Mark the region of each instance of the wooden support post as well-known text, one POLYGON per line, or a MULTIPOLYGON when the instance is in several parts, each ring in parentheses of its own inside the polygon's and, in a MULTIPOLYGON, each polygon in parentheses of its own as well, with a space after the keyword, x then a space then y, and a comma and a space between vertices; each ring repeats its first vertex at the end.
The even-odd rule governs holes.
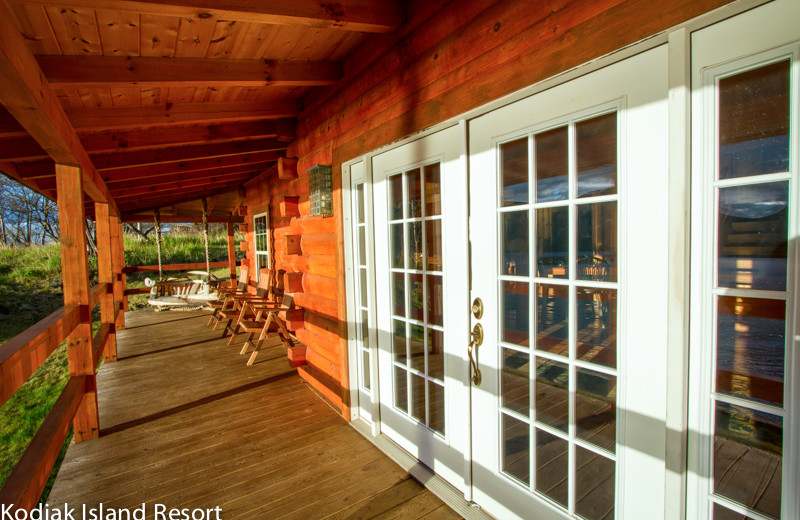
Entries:
POLYGON ((112 239, 110 218, 108 204, 95 202, 95 211, 98 279, 99 284, 109 284, 101 296, 100 302, 101 318, 102 324, 109 324, 109 333, 103 353, 104 362, 111 362, 116 361, 116 341, 115 318, 116 309, 113 288, 114 276, 112 256, 112 250, 116 247, 112 239))
POLYGON ((59 220, 63 289, 65 305, 78 305, 80 309, 80 322, 67 339, 69 371, 71 376, 85 376, 85 392, 73 421, 73 435, 76 442, 82 442, 99 436, 99 421, 94 364, 93 359, 88 265, 83 190, 83 177, 80 167, 56 164, 57 197, 59 220))
POLYGON ((236 287, 236 258, 235 254, 234 231, 233 223, 228 222, 226 226, 227 230, 227 243, 228 259, 230 274, 230 279, 231 287, 236 287))
POLYGON ((115 321, 115 328, 117 331, 125 329, 125 321, 123 312, 117 312, 117 306, 121 306, 124 299, 124 286, 123 282, 125 275, 123 272, 124 264, 124 253, 122 223, 118 217, 110 216, 110 223, 111 252, 113 289, 113 299, 115 307, 114 312, 116 316, 115 321))

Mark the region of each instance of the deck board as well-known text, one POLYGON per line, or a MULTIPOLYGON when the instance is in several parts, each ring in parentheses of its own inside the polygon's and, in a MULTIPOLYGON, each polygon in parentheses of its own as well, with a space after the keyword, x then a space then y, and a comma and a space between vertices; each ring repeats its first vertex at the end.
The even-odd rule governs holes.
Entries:
POLYGON ((247 357, 238 354, 244 339, 229 347, 219 332, 205 326, 207 312, 138 312, 126 313, 127 328, 118 334, 118 362, 103 365, 97 375, 101 438, 69 447, 48 501, 52 508, 67 503, 79 518, 82 506, 133 509, 144 505, 148 518, 153 518, 154 504, 164 504, 168 508, 222 508, 221 519, 271 518, 456 518, 460 517, 359 434, 309 388, 287 363, 285 349, 277 341, 264 348, 253 366, 246 367, 247 357))

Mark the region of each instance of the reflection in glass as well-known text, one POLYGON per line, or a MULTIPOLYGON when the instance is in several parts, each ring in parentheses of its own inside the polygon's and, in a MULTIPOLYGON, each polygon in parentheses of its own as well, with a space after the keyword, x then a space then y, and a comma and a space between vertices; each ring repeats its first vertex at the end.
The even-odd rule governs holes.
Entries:
POLYGON ((411 359, 410 360, 411 367, 423 373, 425 372, 425 358, 424 335, 424 327, 412 324, 409 327, 409 346, 411 359))
POLYGON ((407 372, 402 368, 395 366, 394 369, 394 406, 399 409, 407 413, 408 413, 408 393, 407 372))
POLYGON ((576 468, 575 479, 576 513, 587 520, 609 520, 614 518, 615 495, 615 462, 612 460, 576 445, 575 452, 575 462, 576 468))
POLYGON ((359 244, 359 265, 365 266, 367 262, 366 257, 366 228, 362 226, 358 228, 359 244))
POLYGON ((427 422, 426 421, 425 411, 426 407, 425 386, 425 378, 424 378, 412 373, 410 374, 411 384, 411 408, 410 413, 413 418, 423 423, 427 422))
POLYGON ((364 348, 369 348, 369 336, 368 313, 367 309, 361 311, 360 334, 360 339, 362 342, 364 348))
POLYGON ((617 281, 617 201, 600 203, 577 206, 577 267, 576 278, 580 280, 603 281, 617 281))
POLYGON ((786 290, 788 223, 788 182, 780 182, 723 188, 719 190, 718 255, 718 284, 723 287, 732 287, 781 291, 786 290))
POLYGON ((719 402, 716 405, 713 462, 714 490, 716 494, 724 496, 756 511, 780 519, 781 507, 782 454, 783 434, 783 419, 777 416, 719 402))
POLYGON ((390 210, 389 214, 390 216, 390 220, 395 220, 403 218, 403 200, 402 179, 402 175, 395 175, 389 178, 389 188, 390 192, 389 196, 390 210))
POLYGON ((582 368, 576 368, 577 384, 575 406, 575 417, 577 437, 588 441, 611 452, 615 452, 616 434, 616 376, 609 375, 582 368))
POLYGON ((567 356, 569 347, 569 332, 568 321, 569 299, 569 287, 562 285, 536 284, 537 298, 536 345, 536 349, 567 356))
POLYGON ((427 249, 426 253, 427 265, 425 269, 435 271, 442 271, 442 251, 441 220, 430 220, 425 222, 426 228, 426 243, 427 249))
POLYGON ((530 482, 529 476, 530 470, 529 466, 530 448, 530 436, 528 424, 508 415, 501 413, 501 426, 502 430, 501 434, 502 444, 502 471, 507 474, 516 478, 526 484, 530 482))
POLYGON ((500 152, 502 164, 502 181, 503 185, 502 202, 503 207, 528 203, 528 142, 527 138, 522 138, 511 142, 505 143, 500 146, 500 152))
POLYGON ((370 355, 369 351, 362 350, 362 386, 367 390, 371 390, 370 371, 370 355))
POLYGON ((407 359, 406 340, 406 326, 405 322, 398 320, 393 320, 394 325, 393 330, 393 348, 394 360, 399 363, 405 364, 407 359))
POLYGON ((430 422, 429 426, 443 435, 445 434, 445 412, 446 408, 445 399, 445 391, 444 387, 432 381, 428 381, 428 387, 430 408, 429 412, 430 418, 430 422))
POLYGON ((427 281, 427 292, 428 316, 427 323, 434 325, 443 326, 443 290, 442 283, 443 277, 440 275, 426 275, 427 281))
POLYGON ((536 217, 536 230, 537 276, 548 278, 568 278, 569 237, 569 214, 568 207, 540 208, 535 211, 536 217))
POLYGON ((722 296, 718 300, 716 384, 718 392, 733 394, 759 401, 782 405, 784 390, 785 325, 786 301, 722 296))
POLYGON ((419 274, 408 274, 409 282, 408 305, 409 313, 409 317, 415 320, 424 321, 423 296, 424 291, 423 282, 423 275, 419 274))
POLYGON ((394 310, 393 308, 394 315, 402 317, 405 316, 405 278, 403 273, 392 273, 393 283, 393 294, 394 310))
POLYGON ((390 226, 391 230, 391 267, 396 268, 404 268, 403 249, 403 223, 398 224, 393 224, 390 226))
POLYGON ((529 347, 529 285, 525 282, 518 282, 502 281, 501 308, 501 341, 529 347))
POLYGON ((534 136, 536 164, 536 202, 542 202, 560 200, 565 200, 569 198, 568 181, 568 129, 566 126, 540 133, 534 136))
POLYGON ((502 214, 502 235, 503 259, 502 274, 525 276, 529 275, 529 268, 528 215, 528 211, 515 211, 502 214))
POLYGON ((715 503, 713 506, 713 520, 755 520, 752 518, 733 511, 715 503))
POLYGON ((585 197, 613 194, 617 192, 616 178, 617 174, 617 114, 614 112, 580 122, 575 124, 576 140, 577 184, 577 197, 585 197))
POLYGON ((530 404, 529 400, 530 392, 529 380, 530 366, 530 359, 528 354, 505 348, 501 348, 503 364, 502 370, 501 391, 502 406, 519 413, 525 416, 529 416, 529 408, 530 404))
POLYGON ((365 216, 364 203, 364 184, 363 183, 356 185, 357 201, 357 223, 364 223, 365 221, 364 214, 365 216))
POLYGON ((422 216, 422 186, 420 176, 420 170, 418 168, 405 173, 407 183, 408 197, 408 208, 407 217, 418 217, 422 216))
POLYGON ((422 231, 422 222, 409 222, 407 230, 407 240, 408 248, 407 269, 422 269, 423 259, 423 255, 422 246, 423 242, 422 231))
POLYGON ((436 163, 424 167, 425 185, 425 195, 426 205, 425 216, 441 215, 441 207, 440 164, 436 163))
POLYGON ((563 506, 567 507, 568 493, 568 441, 537 428, 536 433, 536 491, 550 498, 563 506))
POLYGON ((444 366, 444 349, 443 332, 433 329, 428 329, 428 375, 443 382, 444 366))
POLYGON ((541 358, 536 358, 536 381, 535 392, 536 398, 535 402, 536 420, 543 423, 567 432, 569 416, 569 368, 567 364, 541 358))
POLYGON ((719 179, 725 179, 789 171, 790 87, 790 60, 785 60, 719 80, 719 179))
POLYGON ((579 287, 576 289, 577 315, 576 355, 578 359, 606 366, 612 368, 616 368, 616 299, 617 291, 613 289, 600 289, 579 287))

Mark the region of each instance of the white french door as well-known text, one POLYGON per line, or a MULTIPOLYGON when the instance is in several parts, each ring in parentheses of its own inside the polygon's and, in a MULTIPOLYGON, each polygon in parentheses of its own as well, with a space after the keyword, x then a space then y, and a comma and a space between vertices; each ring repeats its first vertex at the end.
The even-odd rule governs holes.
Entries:
POLYGON ((378 343, 378 367, 381 431, 458 489, 465 490, 465 459, 469 445, 467 368, 465 354, 468 319, 466 312, 468 293, 467 193, 466 172, 462 164, 459 125, 372 157, 372 177, 374 204, 378 343))
POLYGON ((691 386, 688 518, 723 520, 800 519, 800 311, 797 296, 800 291, 800 186, 800 109, 800 3, 790 0, 774 2, 692 34, 693 128, 691 386))
POLYGON ((662 46, 477 118, 469 124, 470 184, 470 235, 472 243, 472 298, 483 300, 484 316, 471 322, 482 326, 485 337, 475 360, 482 376, 480 386, 472 385, 472 479, 474 500, 499 518, 564 518, 572 515, 591 520, 657 518, 663 516, 666 364, 667 244, 667 183, 668 147, 667 50, 662 46))

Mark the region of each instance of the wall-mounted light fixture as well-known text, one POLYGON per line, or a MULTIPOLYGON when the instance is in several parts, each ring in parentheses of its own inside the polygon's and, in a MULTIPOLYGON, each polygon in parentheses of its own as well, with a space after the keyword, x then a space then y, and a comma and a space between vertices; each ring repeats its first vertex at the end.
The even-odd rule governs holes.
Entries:
POLYGON ((309 182, 310 198, 309 196, 310 208, 310 215, 327 217, 333 215, 332 184, 332 170, 331 166, 325 165, 315 165, 307 170, 309 182))

